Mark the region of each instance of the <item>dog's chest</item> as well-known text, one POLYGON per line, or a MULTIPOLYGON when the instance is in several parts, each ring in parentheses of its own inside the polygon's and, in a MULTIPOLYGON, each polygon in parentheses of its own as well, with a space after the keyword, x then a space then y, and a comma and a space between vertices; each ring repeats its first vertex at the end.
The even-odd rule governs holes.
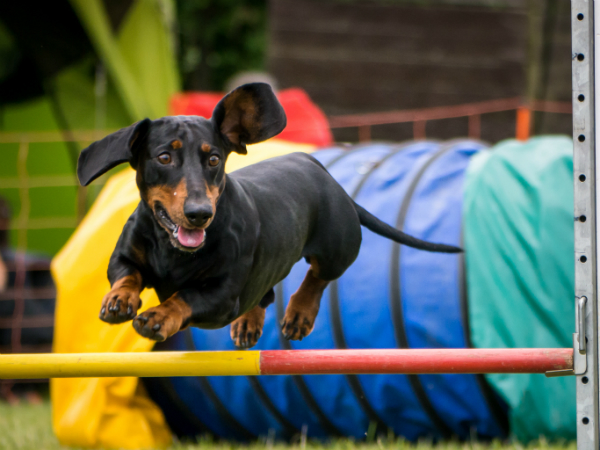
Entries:
POLYGON ((150 282, 160 295, 161 292, 172 294, 181 289, 201 284, 210 270, 210 263, 199 254, 188 254, 181 252, 150 251, 148 255, 147 264, 147 268, 150 282))

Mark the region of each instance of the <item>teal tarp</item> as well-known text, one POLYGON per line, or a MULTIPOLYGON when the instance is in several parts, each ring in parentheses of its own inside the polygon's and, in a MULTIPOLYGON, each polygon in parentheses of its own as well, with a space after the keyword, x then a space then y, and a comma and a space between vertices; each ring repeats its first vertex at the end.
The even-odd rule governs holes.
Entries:
MULTIPOLYGON (((467 175, 464 208, 464 236, 466 250, 470 321, 473 345, 479 348, 554 347, 571 347, 574 328, 574 244, 572 142, 568 137, 538 137, 525 142, 505 141, 495 146, 491 151, 474 157, 467 175)), ((544 435, 549 439, 574 439, 576 431, 575 379, 571 377, 550 379, 541 374, 533 375, 490 375, 489 380, 511 407, 511 432, 522 442, 544 435)))

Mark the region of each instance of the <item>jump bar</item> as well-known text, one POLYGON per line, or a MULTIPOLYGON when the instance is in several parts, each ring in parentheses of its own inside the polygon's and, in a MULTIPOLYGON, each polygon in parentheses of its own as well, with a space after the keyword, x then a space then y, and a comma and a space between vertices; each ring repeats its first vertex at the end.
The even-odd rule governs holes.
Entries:
POLYGON ((319 350, 227 351, 180 352, 37 354, 0 354, 0 379, 24 379, 90 377, 103 377, 224 376, 282 375, 340 374, 460 374, 507 373, 543 373, 550 371, 573 369, 573 350, 568 348, 537 349, 461 349, 319 350))

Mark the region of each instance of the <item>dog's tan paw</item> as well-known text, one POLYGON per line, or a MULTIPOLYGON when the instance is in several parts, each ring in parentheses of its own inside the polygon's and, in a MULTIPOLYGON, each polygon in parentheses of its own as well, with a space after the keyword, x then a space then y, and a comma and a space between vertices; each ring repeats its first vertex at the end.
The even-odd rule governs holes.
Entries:
POLYGON ((298 290, 291 297, 281 324, 284 337, 289 340, 301 340, 312 332, 316 318, 320 308, 320 303, 323 292, 329 282, 321 279, 315 275, 318 271, 317 263, 311 257, 311 266, 298 290))
POLYGON ((99 317, 103 321, 112 324, 117 324, 132 320, 135 316, 142 303, 140 299, 138 290, 125 287, 117 287, 109 292, 103 299, 99 317))
POLYGON ((285 338, 289 340, 301 340, 313 331, 316 317, 318 313, 318 309, 315 311, 314 309, 306 310, 300 310, 288 307, 282 322, 282 332, 285 338))
POLYGON ((139 295, 142 289, 142 276, 137 272, 133 272, 132 274, 124 276, 113 284, 111 290, 103 299, 101 308, 99 318, 105 322, 113 324, 123 323, 134 318, 142 304, 139 295))
POLYGON ((147 338, 158 341, 163 341, 168 337, 174 334, 179 330, 175 323, 166 316, 163 311, 158 310, 158 308, 150 308, 150 309, 139 315, 133 319, 133 326, 140 335, 147 338))
POLYGON ((167 300, 159 306, 150 308, 133 319, 133 327, 141 336, 158 341, 163 341, 177 332, 182 328, 183 324, 187 324, 191 316, 191 308, 175 294, 175 295, 167 300))
POLYGON ((241 316, 231 324, 230 335, 235 344, 236 347, 244 349, 250 348, 256 345, 261 336, 264 323, 265 310, 259 306, 258 306, 241 316))

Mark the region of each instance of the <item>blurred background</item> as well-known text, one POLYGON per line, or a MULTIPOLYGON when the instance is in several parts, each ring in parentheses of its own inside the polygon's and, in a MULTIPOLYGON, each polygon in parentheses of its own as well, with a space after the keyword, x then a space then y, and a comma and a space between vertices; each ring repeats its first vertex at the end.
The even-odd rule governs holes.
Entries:
MULTIPOLYGON (((568 0, 114 0, 38 0, 29 3, 0 1, 0 352, 50 352, 54 335, 56 286, 50 271, 51 260, 62 250, 62 264, 74 250, 65 246, 111 177, 123 170, 120 166, 83 189, 74 175, 79 152, 93 141, 145 117, 156 118, 170 114, 196 114, 208 117, 222 94, 248 80, 266 80, 275 88, 289 118, 281 140, 310 146, 325 165, 344 154, 354 155, 330 170, 350 193, 360 183, 367 204, 382 208, 379 214, 421 237, 462 245, 471 238, 473 267, 467 274, 463 260, 408 260, 395 269, 401 273, 423 266, 411 287, 429 286, 433 291, 428 311, 417 288, 401 298, 406 306, 413 297, 416 315, 408 321, 406 342, 395 342, 392 330, 385 344, 357 338, 349 347, 390 346, 458 347, 485 346, 569 346, 572 312, 572 167, 570 139, 535 138, 547 134, 571 135, 571 14, 568 0), (398 189, 383 195, 364 181, 370 176, 398 189), (478 154, 481 162, 473 172, 470 192, 462 180, 478 154), (422 233, 406 217, 429 217, 433 217, 422 233), (511 320, 521 306, 531 314, 526 325, 511 320), (488 148, 514 137, 490 158, 488 148), (420 323, 430 310, 441 322, 420 323), (428 279, 436 263, 444 274, 428 279), (559 240, 560 252, 543 253, 559 240), (538 223, 528 214, 533 207, 541 218, 538 223), (537 325, 536 339, 523 333, 537 325), (468 218, 462 228, 463 197, 468 218), (409 210, 410 199, 425 209, 409 210), (570 302, 555 301, 560 291, 570 302), (420 193, 417 182, 430 186, 420 193), (486 330, 502 330, 491 337, 486 330)), ((555 439, 574 438, 574 386, 522 378, 504 378, 411 378, 411 390, 422 391, 416 415, 401 419, 415 427, 396 432, 411 439, 449 437, 503 438, 515 434, 526 442, 543 434, 555 439), (561 393, 551 407, 547 388, 561 393)), ((288 439, 312 420, 308 436, 381 434, 385 422, 398 424, 396 407, 413 397, 393 400, 384 412, 385 392, 370 406, 356 378, 343 385, 338 398, 355 400, 337 406, 330 416, 319 409, 318 400, 333 393, 295 379, 296 387, 269 387, 272 400, 256 382, 250 390, 261 399, 264 417, 222 432, 224 437, 256 436, 266 430, 288 439), (284 400, 303 397, 309 407, 303 416, 284 400), (350 410, 355 417, 329 427, 327 417, 334 417, 350 410)), ((180 401, 162 397, 171 388, 146 384, 176 435, 193 435, 203 428, 195 422, 213 410, 180 413, 180 401)), ((0 397, 11 402, 40 401, 47 380, 24 384, 1 380, 0 397)), ((88 275, 104 279, 105 266, 88 257, 78 260, 81 280, 88 275)), ((179 385, 181 398, 205 395, 211 387, 179 385)), ((211 348, 199 331, 194 345, 174 341, 168 349, 211 348)), ((70 328, 62 327, 62 342, 77 341, 81 318, 70 328)), ((294 291, 295 271, 277 294, 282 303, 294 291)), ((115 245, 100 239, 86 244, 103 254, 115 245)), ((214 392, 225 397, 238 388, 223 384, 214 392)), ((118 205, 120 194, 113 184, 106 197, 118 205)), ((105 213, 106 227, 114 227, 109 210, 96 212, 96 220, 105 213)), ((61 275, 63 292, 78 284, 61 275)), ((324 344, 317 338, 306 345, 341 346, 339 341, 324 344)), ((356 316, 344 316, 347 325, 363 313, 357 303, 356 316)), ((268 343, 280 345, 274 326, 268 343)), ((68 426, 55 424, 63 441, 68 426)), ((362 273, 379 266, 371 259, 362 273)), ((387 305, 387 290, 377 297, 387 305)), ((217 413, 230 404, 217 402, 217 413)), ((222 423, 209 426, 216 435, 222 423)), ((234 412, 221 421, 230 424, 234 412)), ((76 445, 92 444, 73 438, 76 445)))
MULTIPOLYGON (((78 192, 72 175, 78 152, 87 143, 72 131, 113 130, 145 117, 155 118, 172 112, 169 101, 175 93, 187 91, 221 92, 233 76, 245 71, 263 71, 271 74, 279 89, 301 87, 335 125, 337 116, 436 107, 508 99, 517 101, 499 107, 533 106, 538 100, 568 102, 554 105, 554 110, 570 111, 570 4, 565 0, 438 0, 419 1, 301 0, 187 0, 173 1, 95 0, 90 2, 59 0, 51 3, 39 1, 25 7, 6 1, 0 7, 0 123, 3 163, 0 167, 0 194, 9 200, 13 216, 11 242, 33 250, 52 255, 62 246, 98 192, 98 184, 88 193, 78 192), (19 174, 28 176, 28 212, 22 208, 23 194, 19 189, 19 174), (60 134, 28 136, 27 156, 18 148, 26 133, 59 130, 60 134)), ((492 143, 515 134, 515 110, 508 110, 482 115, 477 136, 492 143)), ((529 126, 532 133, 570 133, 571 119, 568 113, 534 112, 529 126)), ((427 121, 423 136, 442 139, 469 135, 469 121, 464 117, 427 121)), ((370 139, 400 141, 414 137, 414 122, 373 125, 370 139)), ((335 141, 358 142, 360 132, 356 126, 332 129, 335 141)))

